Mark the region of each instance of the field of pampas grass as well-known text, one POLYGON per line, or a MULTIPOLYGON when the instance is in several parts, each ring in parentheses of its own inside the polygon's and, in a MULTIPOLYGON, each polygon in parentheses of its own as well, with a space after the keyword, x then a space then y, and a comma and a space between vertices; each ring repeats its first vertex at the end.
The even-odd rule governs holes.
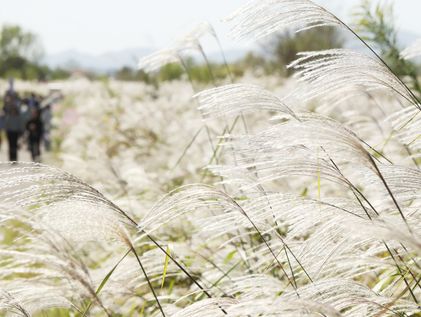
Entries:
MULTIPOLYGON (((182 52, 195 49, 206 57, 199 40, 205 35, 217 36, 210 25, 203 24, 170 46, 139 61, 139 68, 152 71, 170 62, 180 63, 186 70, 186 80, 163 83, 158 87, 115 81, 68 80, 60 84, 66 98, 56 110, 55 150, 48 161, 49 165, 28 163, 0 163, 0 313, 5 316, 175 316, 179 317, 254 316, 372 316, 421 316, 421 170, 421 97, 401 78, 347 25, 333 14, 309 0, 260 0, 249 3, 225 19, 232 27, 232 38, 255 40, 285 29, 301 31, 322 26, 338 27, 360 39, 362 50, 338 49, 302 53, 288 66, 296 72, 291 79, 245 76, 235 82, 215 83, 215 87, 198 87, 187 80, 189 70, 184 61, 182 52)), ((421 55, 418 42, 401 53, 404 59, 421 55)), ((32 89, 45 89, 40 83, 32 89)))

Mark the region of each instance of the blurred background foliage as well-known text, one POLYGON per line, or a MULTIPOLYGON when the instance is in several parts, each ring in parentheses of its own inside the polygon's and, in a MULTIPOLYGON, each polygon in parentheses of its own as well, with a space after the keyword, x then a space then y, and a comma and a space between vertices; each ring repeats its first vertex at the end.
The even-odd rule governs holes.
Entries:
MULTIPOLYGON (((256 50, 249 52, 242 58, 229 64, 212 62, 208 64, 201 59, 186 57, 182 64, 168 64, 154 74, 149 74, 127 66, 108 74, 101 74, 79 69, 71 70, 60 68, 52 69, 42 64, 43 48, 37 36, 15 25, 4 25, 0 32, 0 77, 4 78, 13 77, 28 80, 48 80, 65 79, 77 73, 92 79, 100 79, 105 76, 125 81, 140 81, 155 85, 163 81, 186 79, 205 84, 226 79, 230 74, 234 77, 241 77, 247 72, 252 72, 254 76, 267 75, 290 76, 292 71, 285 67, 296 58, 298 52, 323 50, 333 48, 340 48, 349 45, 349 39, 345 38, 339 29, 330 27, 298 33, 292 32, 279 33, 263 41, 256 50)), ((379 54, 395 73, 405 79, 416 92, 421 93, 420 83, 417 74, 417 64, 402 59, 399 54, 403 48, 399 47, 393 7, 389 2, 380 2, 376 4, 369 0, 362 0, 353 15, 353 27, 361 37, 379 54)))
POLYGON ((42 65, 41 61, 44 53, 42 46, 37 36, 30 32, 23 30, 20 26, 14 25, 4 25, 0 32, 0 77, 6 78, 11 77, 27 80, 51 80, 65 78, 69 76, 68 72, 62 69, 50 69, 49 67, 42 65))
POLYGON ((345 45, 345 40, 338 28, 330 27, 325 27, 323 28, 306 30, 306 32, 295 33, 290 31, 279 34, 270 39, 265 47, 267 47, 270 60, 270 63, 274 65, 268 69, 274 69, 283 76, 289 76, 293 72, 285 67, 296 59, 299 52, 325 50, 335 48, 341 48, 345 45))

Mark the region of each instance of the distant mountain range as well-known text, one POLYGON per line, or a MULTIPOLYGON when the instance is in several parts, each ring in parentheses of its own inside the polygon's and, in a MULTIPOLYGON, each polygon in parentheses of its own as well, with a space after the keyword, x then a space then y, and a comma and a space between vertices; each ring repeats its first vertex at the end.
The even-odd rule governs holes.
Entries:
POLYGON ((59 67, 67 69, 83 69, 98 72, 112 72, 124 66, 128 66, 132 67, 136 65, 136 61, 139 56, 143 56, 151 53, 154 49, 142 48, 133 48, 122 50, 109 52, 97 55, 86 53, 76 50, 69 50, 53 54, 47 55, 44 61, 47 65, 54 68, 59 67))
MULTIPOLYGON (((44 63, 53 68, 59 67, 71 70, 74 69, 82 69, 92 71, 99 73, 112 73, 125 66, 136 68, 138 59, 155 51, 153 48, 132 48, 104 53, 99 55, 94 55, 75 50, 70 50, 48 55, 44 58, 44 63)), ((399 42, 401 47, 405 47, 414 42, 416 39, 421 38, 419 34, 404 31, 399 34, 399 42)), ((236 49, 224 51, 228 62, 232 62, 241 59, 247 52, 246 50, 236 49)), ((346 47, 357 49, 363 48, 351 35, 346 35, 347 41, 346 47)), ((207 57, 212 61, 221 62, 222 60, 221 52, 210 52, 207 57)))
MULTIPOLYGON (((150 54, 156 50, 152 48, 130 48, 122 50, 109 52, 98 55, 89 54, 76 50, 70 50, 48 55, 44 58, 44 63, 53 68, 59 67, 70 70, 81 69, 102 73, 112 73, 125 66, 135 68, 140 57, 150 54)), ((228 61, 231 62, 240 59, 245 55, 246 51, 242 50, 228 50, 224 52, 228 61)), ((223 60, 220 52, 211 52, 208 56, 209 60, 220 62, 223 60)))

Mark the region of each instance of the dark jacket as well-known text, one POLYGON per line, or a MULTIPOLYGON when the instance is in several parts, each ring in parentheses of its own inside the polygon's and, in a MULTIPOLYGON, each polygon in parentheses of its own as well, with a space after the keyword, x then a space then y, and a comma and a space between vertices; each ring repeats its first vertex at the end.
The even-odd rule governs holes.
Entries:
POLYGON ((22 115, 20 105, 20 101, 18 95, 13 91, 7 91, 4 98, 4 128, 6 131, 17 132, 23 132, 24 126, 24 119, 22 115))
POLYGON ((43 133, 44 127, 43 129, 43 124, 40 118, 36 117, 29 120, 26 125, 26 129, 28 132, 28 136, 30 141, 34 141, 38 142, 41 140, 43 133))

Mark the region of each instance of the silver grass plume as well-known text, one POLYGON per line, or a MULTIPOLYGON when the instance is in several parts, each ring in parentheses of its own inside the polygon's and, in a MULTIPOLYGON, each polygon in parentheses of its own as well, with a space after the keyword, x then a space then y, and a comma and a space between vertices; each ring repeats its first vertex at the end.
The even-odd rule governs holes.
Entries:
POLYGON ((176 40, 174 45, 179 51, 191 49, 200 49, 200 38, 201 38, 207 35, 211 35, 212 37, 217 38, 216 33, 212 25, 208 22, 202 22, 197 25, 191 30, 176 40))
POLYGON ((20 163, 16 165, 0 163, 0 200, 11 209, 2 214, 7 218, 20 215, 36 219, 44 226, 52 228, 69 239, 78 239, 84 241, 103 239, 108 240, 116 240, 126 243, 128 238, 126 232, 133 224, 131 218, 123 211, 99 192, 72 175, 56 168, 49 167, 45 165, 28 163, 20 163))
POLYGON ((299 31, 322 26, 341 26, 344 24, 332 14, 320 6, 308 0, 261 0, 257 1, 252 1, 240 8, 224 20, 232 23, 232 30, 230 34, 233 38, 241 39, 250 37, 256 39, 264 37, 278 31, 282 31, 288 28, 294 28, 299 31))
POLYGON ((6 311, 15 315, 25 317, 30 317, 31 315, 18 301, 13 295, 6 291, 0 291, 0 312, 2 311, 6 311))
POLYGON ((138 68, 147 72, 153 72, 166 65, 172 63, 183 63, 181 55, 184 50, 202 50, 199 39, 207 34, 209 34, 217 39, 216 34, 211 24, 207 22, 202 22, 196 26, 189 32, 179 38, 167 48, 163 49, 141 58, 138 63, 138 68))
MULTIPOLYGON (((287 28, 295 28, 297 32, 316 27, 325 26, 335 26, 342 27, 352 33, 365 46, 372 52, 376 59, 389 73, 388 75, 394 77, 393 82, 398 81, 405 91, 404 96, 410 97, 409 101, 421 111, 421 106, 418 99, 402 81, 398 77, 378 54, 356 33, 347 25, 333 14, 322 7, 309 0, 264 0, 260 1, 252 1, 239 9, 226 19, 232 21, 233 25, 231 35, 235 38, 243 39, 241 38, 251 37, 257 39, 261 38, 275 32, 283 30, 287 28)), ((366 65, 362 64, 361 69, 366 65)))
POLYGON ((198 99, 200 105, 199 109, 205 117, 216 118, 226 116, 236 116, 242 113, 259 111, 264 110, 268 111, 285 113, 291 116, 296 117, 293 111, 277 97, 270 92, 258 86, 249 84, 231 84, 205 90, 193 96, 198 99))
POLYGON ((227 315, 221 311, 221 307, 226 308, 230 307, 232 304, 237 302, 236 300, 227 298, 219 298, 217 299, 210 299, 199 301, 179 311, 172 315, 172 317, 197 317, 201 316, 206 317, 222 317, 227 315))
POLYGON ((153 72, 168 64, 173 63, 179 63, 179 57, 176 50, 170 48, 168 49, 163 49, 141 58, 138 63, 138 69, 143 70, 147 72, 153 72))
POLYGON ((394 129, 397 138, 401 141, 404 146, 411 151, 409 154, 416 164, 414 165, 418 165, 416 161, 418 159, 421 157, 421 115, 417 109, 413 108, 404 108, 390 115, 387 119, 391 124, 394 129))
POLYGON ((421 56, 421 39, 418 39, 413 43, 402 51, 400 54, 401 57, 405 59, 412 59, 421 56))
POLYGON ((419 107, 407 87, 378 59, 359 52, 348 49, 332 49, 321 51, 299 53, 299 58, 287 66, 296 70, 296 75, 299 81, 304 84, 301 90, 297 91, 298 95, 307 100, 318 98, 326 102, 334 102, 339 100, 343 100, 344 97, 349 98, 357 94, 361 94, 361 90, 368 91, 384 90, 393 95, 398 96, 413 104, 414 102, 419 107))
MULTIPOLYGON (((52 287, 29 279, 27 280, 18 282, 10 281, 7 286, 7 290, 0 291, 0 312, 5 312, 27 317, 54 308, 69 308, 73 306, 71 302, 67 299, 58 291, 58 287, 52 287)), ((60 285, 61 291, 66 289, 65 285, 60 285)), ((57 276, 56 279, 67 278, 62 276, 57 276)), ((67 291, 73 291, 75 296, 76 291, 75 289, 67 291)))
POLYGON ((243 158, 243 162, 253 162, 247 158, 254 158, 256 166, 259 166, 259 158, 271 158, 275 157, 288 159, 295 150, 299 156, 305 152, 313 153, 312 157, 316 157, 315 153, 319 153, 320 158, 329 161, 329 156, 336 162, 345 162, 349 164, 350 160, 374 170, 372 160, 369 154, 356 134, 342 124, 332 119, 325 117, 308 113, 310 114, 297 114, 299 121, 295 120, 290 120, 273 126, 253 136, 244 136, 234 137, 232 142, 234 147, 243 158))
POLYGON ((150 233, 156 230, 160 227, 174 220, 182 215, 194 212, 201 209, 211 211, 213 210, 236 211, 240 210, 239 206, 225 193, 217 189, 207 185, 195 184, 197 185, 187 185, 179 188, 171 192, 162 198, 145 216, 139 223, 139 231, 150 233))
MULTIPOLYGON (((8 164, 2 163, 0 167, 0 199, 10 208, 5 208, 6 218, 15 212, 20 214, 24 218, 29 218, 34 225, 34 229, 43 233, 51 232, 63 236, 65 240, 86 242, 93 241, 107 241, 116 240, 126 246, 134 254, 160 310, 162 313, 162 308, 142 263, 129 237, 128 231, 136 227, 136 222, 127 214, 95 189, 70 174, 54 168, 39 164, 28 163, 8 164)), ((90 279, 79 275, 75 270, 70 270, 69 274, 72 279, 80 283, 110 317, 110 314, 96 295, 95 288, 91 286, 90 279)), ((62 266, 64 271, 66 272, 66 266, 62 266)), ((81 270, 88 275, 87 270, 81 270)), ((46 236, 51 238, 51 234, 46 236)), ((66 256, 70 252, 65 252, 66 256)), ((78 266, 68 266, 72 268, 78 266)))

